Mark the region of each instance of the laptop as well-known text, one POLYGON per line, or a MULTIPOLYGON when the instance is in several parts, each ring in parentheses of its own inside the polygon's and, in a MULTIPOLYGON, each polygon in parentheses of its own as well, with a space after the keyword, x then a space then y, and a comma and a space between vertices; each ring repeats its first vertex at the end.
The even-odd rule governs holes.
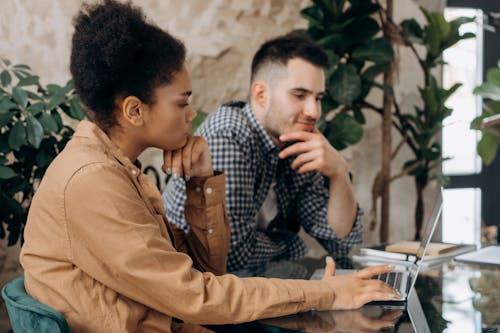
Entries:
MULTIPOLYGON (((399 265, 394 259, 390 263, 396 266, 394 271, 373 277, 372 279, 379 279, 391 286, 400 293, 402 298, 388 301, 377 301, 369 303, 374 305, 405 306, 408 296, 413 289, 419 272, 422 265, 422 260, 425 256, 428 246, 436 228, 439 219, 443 204, 443 191, 442 187, 436 199, 432 212, 423 230, 420 245, 414 260, 401 261, 399 265)), ((324 269, 318 269, 312 274, 311 279, 321 279, 323 275, 324 269)), ((347 270, 338 269, 335 275, 350 274, 357 270, 347 270)))

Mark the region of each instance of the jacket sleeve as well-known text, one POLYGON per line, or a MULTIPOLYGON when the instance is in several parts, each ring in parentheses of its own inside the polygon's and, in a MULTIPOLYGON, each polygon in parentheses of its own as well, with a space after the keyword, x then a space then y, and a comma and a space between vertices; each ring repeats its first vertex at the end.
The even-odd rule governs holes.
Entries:
MULTIPOLYGON (((335 296, 330 285, 322 281, 287 280, 256 278, 239 278, 233 275, 216 276, 208 272, 203 273, 193 268, 193 261, 188 255, 178 252, 174 247, 163 224, 163 216, 156 216, 148 209, 134 185, 134 181, 126 171, 113 166, 102 164, 93 164, 82 169, 74 175, 66 187, 64 205, 70 247, 69 254, 70 260, 84 272, 100 283, 122 295, 164 314, 195 324, 220 324, 244 322, 266 317, 273 317, 313 309, 323 310, 331 307, 335 296)), ((210 202, 209 195, 205 190, 204 195, 205 205, 210 202)))
POLYGON ((186 183, 187 195, 187 199, 185 207, 186 217, 190 228, 188 233, 172 224, 167 224, 174 235, 176 249, 187 254, 193 259, 195 267, 201 271, 206 272, 211 272, 217 275, 221 275, 226 272, 227 256, 229 249, 229 243, 230 231, 229 224, 225 210, 225 176, 217 171, 215 177, 205 178, 193 178, 186 183))

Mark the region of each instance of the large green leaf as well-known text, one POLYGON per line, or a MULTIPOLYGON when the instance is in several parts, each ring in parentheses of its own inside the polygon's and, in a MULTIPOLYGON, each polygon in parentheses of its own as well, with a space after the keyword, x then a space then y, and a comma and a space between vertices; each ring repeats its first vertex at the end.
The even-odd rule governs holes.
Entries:
POLYGON ((422 40, 424 31, 423 30, 419 23, 414 19, 409 19, 401 22, 401 26, 403 35, 409 42, 413 43, 417 43, 421 44, 423 42, 422 40))
POLYGON ((14 87, 13 90, 12 95, 13 93, 13 98, 20 106, 24 108, 27 106, 28 100, 28 96, 26 91, 19 87, 14 87))
POLYGON ((484 110, 488 112, 492 115, 500 113, 500 100, 485 100, 487 101, 483 101, 483 106, 484 110))
POLYGON ((494 85, 498 87, 500 87, 500 69, 498 68, 491 68, 493 69, 489 69, 487 73, 487 81, 494 85))
POLYGON ((9 113, 0 113, 0 128, 4 127, 6 125, 11 123, 13 119, 13 114, 9 113))
POLYGON ((364 71, 362 75, 363 77, 364 78, 370 81, 371 81, 376 77, 383 72, 388 68, 388 64, 384 64, 376 65, 377 64, 374 65, 369 67, 365 70, 364 71))
POLYGON ((500 144, 500 139, 488 133, 484 132, 483 133, 482 137, 477 146, 477 151, 482 160, 485 165, 491 164, 494 160, 496 156, 497 151, 500 144))
POLYGON ((7 70, 3 70, 0 74, 0 83, 5 87, 9 85, 11 83, 12 79, 10 74, 7 70))
POLYGON ((350 105, 358 97, 361 92, 361 79, 356 69, 353 65, 347 64, 348 65, 342 64, 338 66, 337 70, 330 78, 328 86, 328 90, 331 95, 333 99, 341 104, 350 105))
POLYGON ((15 125, 12 128, 9 134, 8 142, 10 147, 15 150, 18 151, 22 145, 24 145, 27 143, 26 138, 26 129, 22 121, 17 121, 15 125))
POLYGON ((31 114, 35 116, 39 114, 40 113, 45 110, 45 104, 41 102, 36 103, 32 104, 26 109, 31 113, 31 114))
POLYGON ((43 135, 44 131, 42 126, 38 120, 34 117, 32 115, 28 115, 27 119, 26 120, 26 130, 27 138, 28 142, 36 148, 38 149, 43 138, 43 135))
POLYGON ((352 117, 345 113, 341 113, 332 119, 329 125, 329 129, 327 138, 332 145, 337 149, 343 149, 350 145, 354 144, 360 141, 363 135, 363 130, 360 124, 352 117))
POLYGON ((56 121, 51 115, 45 112, 42 112, 39 117, 38 119, 39 121, 42 125, 46 134, 48 134, 52 132, 57 132, 58 128, 56 121))
POLYGON ((312 6, 310 7, 304 8, 301 12, 301 16, 310 22, 311 25, 321 28, 323 28, 324 15, 322 10, 317 6, 312 6))
POLYGON ((481 96, 484 98, 489 98, 495 100, 500 100, 500 86, 495 85, 490 82, 486 82, 481 85, 477 87, 473 90, 473 93, 481 96))
POLYGON ((14 177, 17 176, 17 175, 14 170, 13 170, 10 168, 9 167, 0 165, 0 179, 9 179, 14 177))
POLYGON ((8 111, 18 109, 18 105, 12 102, 8 96, 4 97, 0 100, 0 113, 8 113, 8 111))
POLYGON ((358 47, 354 50, 351 58, 364 61, 369 61, 373 62, 377 64, 385 64, 389 62, 393 59, 394 52, 391 46, 390 42, 383 38, 377 38, 379 39, 374 39, 358 47))
POLYGON ((39 77, 37 76, 29 76, 22 78, 17 84, 17 86, 22 86, 37 85, 39 82, 39 77))
POLYGON ((70 113, 69 115, 74 119, 80 120, 84 119, 85 115, 84 111, 78 98, 76 96, 72 98, 70 102, 70 113))
POLYGON ((58 106, 65 102, 66 98, 66 96, 62 93, 54 93, 49 99, 49 100, 46 107, 47 107, 48 110, 52 110, 56 108, 58 106))

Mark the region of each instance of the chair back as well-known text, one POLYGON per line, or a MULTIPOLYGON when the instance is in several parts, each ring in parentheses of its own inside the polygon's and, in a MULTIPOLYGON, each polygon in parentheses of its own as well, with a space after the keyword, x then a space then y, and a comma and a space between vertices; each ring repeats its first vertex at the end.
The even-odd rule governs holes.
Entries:
POLYGON ((4 299, 12 328, 15 333, 72 333, 67 322, 62 314, 48 306, 39 302, 31 297, 27 294, 24 285, 24 277, 21 276, 6 284, 2 289, 2 298, 4 299))

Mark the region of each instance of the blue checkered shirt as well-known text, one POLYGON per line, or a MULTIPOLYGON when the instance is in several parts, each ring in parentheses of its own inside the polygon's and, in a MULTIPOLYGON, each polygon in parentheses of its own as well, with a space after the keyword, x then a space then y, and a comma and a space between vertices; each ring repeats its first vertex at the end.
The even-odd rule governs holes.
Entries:
MULTIPOLYGON (((242 102, 235 102, 222 105, 198 128, 197 135, 201 135, 208 141, 214 169, 224 171, 226 175, 226 194, 227 212, 231 226, 231 242, 228 257, 228 270, 233 272, 241 269, 258 267, 271 260, 298 259, 306 253, 306 247, 298 232, 301 226, 324 247, 326 251, 336 257, 345 256, 353 245, 358 244, 362 241, 361 211, 359 207, 355 223, 349 235, 340 241, 327 223, 327 210, 329 191, 324 177, 318 172, 299 174, 290 167, 294 157, 283 159, 278 158, 279 150, 256 118, 249 105, 242 102), (256 217, 269 191, 273 178, 276 182, 275 188, 278 213, 265 230, 257 229, 256 217)), ((184 230, 189 230, 184 214, 184 207, 186 198, 185 183, 181 180, 170 180, 163 195, 169 221, 184 230)))

